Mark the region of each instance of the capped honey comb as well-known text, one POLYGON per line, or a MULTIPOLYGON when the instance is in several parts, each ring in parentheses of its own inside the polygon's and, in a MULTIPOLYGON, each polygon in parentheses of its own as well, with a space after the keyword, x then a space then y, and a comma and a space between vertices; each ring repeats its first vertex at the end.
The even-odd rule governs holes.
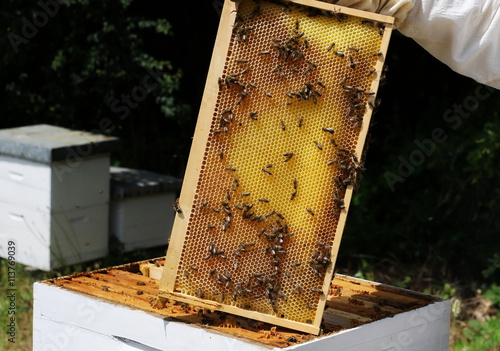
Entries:
POLYGON ((308 332, 318 332, 350 199, 363 169, 361 156, 391 30, 392 18, 334 6, 316 1, 266 1, 244 0, 236 4, 226 0, 180 199, 164 272, 160 286, 159 295, 308 332))

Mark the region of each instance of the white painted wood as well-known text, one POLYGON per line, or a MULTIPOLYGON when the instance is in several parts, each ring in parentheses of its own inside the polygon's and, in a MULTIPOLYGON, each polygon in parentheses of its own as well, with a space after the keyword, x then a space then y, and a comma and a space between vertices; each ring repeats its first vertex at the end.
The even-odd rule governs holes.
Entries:
POLYGON ((117 304, 113 304, 93 297, 84 295, 46 283, 41 282, 34 285, 34 351, 63 350, 72 351, 87 350, 91 344, 93 351, 110 350, 137 350, 188 351, 192 350, 217 351, 233 350, 244 351, 282 350, 319 351, 329 350, 342 351, 443 351, 448 349, 450 301, 442 301, 420 308, 334 334, 316 338, 311 341, 284 348, 271 348, 258 343, 242 340, 191 324, 166 320, 158 316, 117 304))
POLYGON ((34 332, 33 351, 53 351, 57 350, 72 351, 89 350, 90 346, 93 351, 126 350, 198 351, 203 350, 232 351, 236 350, 241 351, 267 350, 270 348, 259 346, 202 328, 179 322, 164 320, 160 317, 138 310, 132 309, 73 292, 44 283, 34 283, 34 301, 33 324, 34 332), (124 340, 131 340, 138 344, 149 348, 135 348, 131 342, 125 345, 129 348, 119 348, 124 346, 124 340))
POLYGON ((0 155, 0 201, 28 207, 49 207, 54 211, 72 210, 79 207, 86 207, 109 202, 109 155, 101 155, 83 159, 69 166, 57 161, 51 164, 43 164, 32 161, 17 159, 0 155))
POLYGON ((69 211, 53 212, 47 207, 30 208, 10 204, 0 201, 0 257, 7 257, 7 242, 13 239, 16 243, 16 261, 23 264, 45 270, 64 265, 77 263, 105 256, 107 252, 108 233, 107 229, 108 219, 108 204, 103 204, 90 207, 76 209, 69 211))
POLYGON ((328 349, 333 349, 337 351, 413 351, 448 351, 448 343, 450 319, 450 301, 440 301, 418 309, 398 314, 393 317, 387 318, 357 327, 345 330, 333 335, 313 340, 301 346, 301 344, 286 348, 286 350, 322 351, 328 349))
POLYGON ((50 209, 51 197, 50 186, 45 189, 41 189, 33 187, 27 186, 25 184, 7 179, 0 178, 0 201, 14 205, 33 209, 38 208, 45 208, 50 209))
POLYGON ((57 161, 50 164, 51 172, 51 191, 52 195, 51 208, 54 211, 72 210, 81 207, 88 207, 96 205, 109 203, 109 192, 110 182, 109 178, 110 158, 110 154, 101 154, 94 156, 80 159, 75 161, 71 164, 62 163, 57 161))
POLYGON ((174 219, 174 211, 172 207, 176 197, 174 192, 168 192, 164 193, 154 194, 144 196, 128 197, 121 199, 111 199, 110 204, 110 234, 115 236, 124 246, 124 251, 129 251, 139 248, 144 248, 167 245, 174 219))
POLYGON ((0 257, 7 257, 7 240, 14 240, 17 246, 16 261, 43 270, 47 270, 64 265, 77 263, 102 257, 107 254, 108 240, 109 172, 109 154, 97 154, 99 155, 83 158, 76 158, 69 163, 57 161, 48 164, 6 156, 0 156, 0 239, 0 257))
MULTIPOLYGON (((51 320, 44 320, 44 330, 46 334, 44 339, 35 341, 33 350, 54 351, 70 350, 77 351, 87 351, 90 349, 97 351, 103 350, 114 351, 160 351, 158 349, 139 344, 133 341, 121 338, 96 333, 83 328, 65 325, 51 320)), ((36 329, 34 337, 40 337, 36 329)))
MULTIPOLYGON (((44 190, 50 190, 51 182, 51 169, 45 164, 3 155, 0 155, 0 179, 7 180, 18 184, 22 184, 26 187, 44 190)), ((3 188, 0 195, 1 197, 3 193, 3 188)))

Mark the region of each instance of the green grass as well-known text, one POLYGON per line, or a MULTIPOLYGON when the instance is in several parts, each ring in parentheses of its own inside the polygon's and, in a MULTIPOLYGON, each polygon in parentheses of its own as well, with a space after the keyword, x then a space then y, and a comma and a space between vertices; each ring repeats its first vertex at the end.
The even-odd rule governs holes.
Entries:
POLYGON ((14 284, 16 301, 15 312, 16 323, 15 344, 8 341, 7 327, 9 320, 13 315, 9 315, 10 301, 7 295, 9 286, 9 263, 6 259, 0 258, 0 345, 0 350, 11 351, 25 351, 32 350, 32 333, 33 325, 32 321, 33 303, 33 283, 43 280, 101 268, 164 256, 166 251, 165 247, 149 249, 142 249, 124 253, 120 244, 113 239, 110 244, 110 254, 106 257, 100 260, 69 266, 48 272, 44 272, 30 269, 22 264, 16 263, 15 266, 16 274, 14 284))
POLYGON ((25 271, 25 267, 19 264, 15 264, 16 274, 15 281, 15 286, 9 288, 16 288, 15 294, 16 300, 15 309, 10 309, 10 302, 7 290, 9 287, 8 275, 9 267, 8 261, 4 259, 0 259, 0 283, 2 293, 0 300, 0 323, 2 331, 0 341, 0 350, 13 350, 26 351, 32 349, 32 314, 33 304, 32 285, 38 279, 25 271), (10 317, 15 317, 16 329, 15 334, 15 343, 9 342, 7 338, 11 337, 7 334, 7 326, 10 322, 10 317), (14 310, 14 314, 9 314, 9 310, 12 313, 14 310))
POLYGON ((496 317, 491 317, 482 323, 476 320, 471 320, 466 323, 457 325, 454 327, 461 330, 461 340, 456 342, 453 347, 453 350, 460 351, 500 351, 500 318, 496 317))

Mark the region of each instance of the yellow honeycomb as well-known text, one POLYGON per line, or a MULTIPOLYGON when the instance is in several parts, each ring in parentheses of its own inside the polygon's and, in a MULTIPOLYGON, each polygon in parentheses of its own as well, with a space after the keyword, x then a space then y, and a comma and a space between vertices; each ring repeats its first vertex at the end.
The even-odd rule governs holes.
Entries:
POLYGON ((324 12, 299 5, 262 1, 244 0, 239 5, 223 73, 218 82, 218 93, 213 112, 211 126, 176 276, 176 290, 184 294, 303 323, 313 323, 323 291, 326 276, 332 272, 332 248, 340 214, 344 209, 344 195, 347 188, 353 186, 363 166, 354 154, 364 119, 370 114, 375 92, 370 91, 374 79, 379 75, 374 69, 379 60, 384 24, 336 12, 324 12))

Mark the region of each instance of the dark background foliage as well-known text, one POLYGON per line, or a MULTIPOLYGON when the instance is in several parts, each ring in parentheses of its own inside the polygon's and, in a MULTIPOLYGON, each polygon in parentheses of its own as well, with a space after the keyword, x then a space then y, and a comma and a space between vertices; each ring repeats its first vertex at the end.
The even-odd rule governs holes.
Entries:
MULTIPOLYGON (((498 280, 500 274, 499 215, 500 94, 454 72, 428 54, 414 42, 396 32, 391 41, 387 62, 389 69, 387 82, 380 90, 381 105, 373 120, 366 162, 367 170, 352 203, 337 266, 340 271, 357 271, 367 267, 380 272, 397 283, 401 275, 409 276, 408 287, 420 287, 422 283, 441 284, 448 280, 471 290, 498 280), (442 130, 440 141, 417 158, 420 143, 431 140, 437 129, 442 130), (458 114, 452 110, 467 104, 467 118, 449 119, 458 114), (402 169, 405 160, 410 165, 402 169)), ((33 14, 42 11, 39 4, 25 0, 4 0, 0 6, 0 22, 4 31, 0 40, 1 128, 43 123, 81 130, 98 131, 121 138, 121 151, 114 155, 114 163, 126 167, 146 169, 182 177, 186 163, 217 30, 221 1, 177 2, 175 8, 171 2, 60 0, 57 11, 31 38, 13 45, 14 34, 23 36, 23 18, 33 22, 33 14), (148 91, 144 99, 124 109, 123 94, 128 95, 153 71, 161 71, 157 85, 148 91)))

